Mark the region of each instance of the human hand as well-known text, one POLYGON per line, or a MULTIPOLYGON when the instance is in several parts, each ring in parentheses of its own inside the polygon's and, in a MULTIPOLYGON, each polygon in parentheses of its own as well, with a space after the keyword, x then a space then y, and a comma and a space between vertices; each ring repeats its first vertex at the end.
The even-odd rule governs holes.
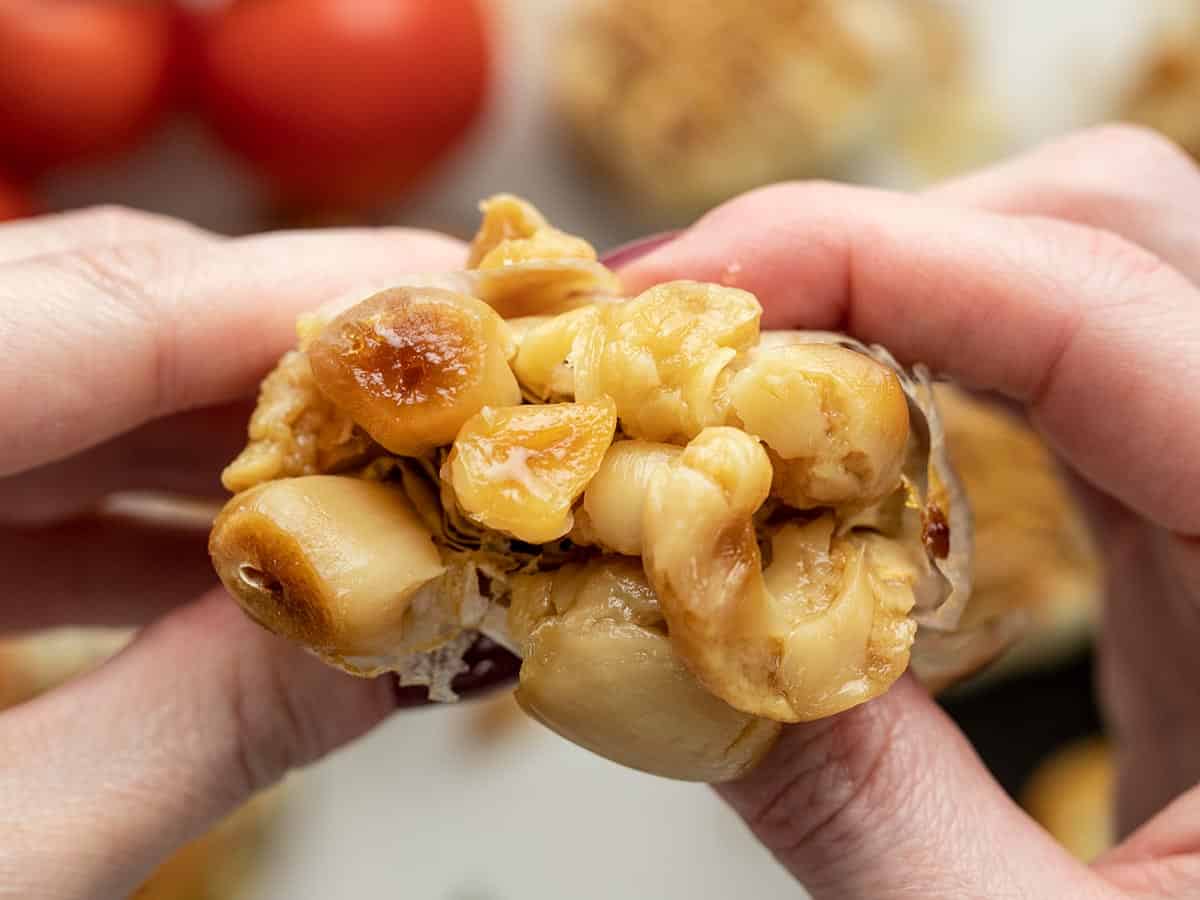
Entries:
POLYGON ((827 720, 790 727, 766 761, 746 779, 719 789, 769 849, 818 898, 1200 896, 1200 653, 1200 395, 1193 388, 1200 364, 1200 170, 1165 140, 1133 128, 1110 127, 1074 136, 1016 160, 916 197, 827 184, 788 184, 755 191, 714 210, 689 230, 623 266, 622 279, 631 291, 674 277, 723 282, 754 292, 765 305, 764 327, 841 330, 1019 403, 1078 477, 1105 547, 1111 582, 1100 642, 1100 689, 1118 751, 1118 825, 1126 840, 1089 868, 1068 857, 1001 792, 960 733, 920 687, 907 677, 881 698, 827 720))
POLYGON ((120 210, 95 210, 0 226, 0 584, 0 632, 63 625, 150 625, 126 651, 92 673, 0 716, 0 897, 87 898, 127 896, 169 853, 288 770, 314 760, 378 723, 405 699, 391 678, 363 681, 343 675, 249 622, 221 591, 200 594, 217 583, 206 551, 207 530, 194 532, 103 520, 91 513, 97 501, 114 491, 150 490, 202 495, 219 490, 219 470, 244 444, 246 420, 258 382, 293 341, 295 315, 344 290, 372 290, 403 273, 460 267, 466 250, 451 239, 413 231, 299 233, 226 240, 166 219, 120 210))

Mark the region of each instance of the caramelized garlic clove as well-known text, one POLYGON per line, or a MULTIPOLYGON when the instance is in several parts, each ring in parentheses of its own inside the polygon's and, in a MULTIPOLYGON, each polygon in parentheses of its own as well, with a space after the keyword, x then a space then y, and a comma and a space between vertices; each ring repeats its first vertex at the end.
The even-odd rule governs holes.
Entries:
POLYGON ((768 455, 753 437, 731 427, 704 430, 650 488, 644 520, 644 564, 669 626, 672 644, 703 685, 738 710, 779 721, 804 721, 833 714, 881 693, 905 670, 915 626, 907 616, 914 603, 914 586, 924 570, 920 549, 870 541, 856 535, 836 537, 832 516, 826 515, 804 525, 787 525, 773 538, 771 566, 764 573, 753 517, 768 495, 772 475, 768 455))
POLYGON ((870 504, 890 494, 899 485, 909 434, 909 415, 906 397, 895 373, 869 357, 836 345, 815 343, 773 347, 754 351, 746 365, 731 378, 729 394, 735 424, 764 441, 771 452, 775 475, 774 493, 794 508, 870 504))
POLYGON ((339 471, 365 461, 375 449, 369 437, 357 428, 351 419, 333 405, 317 386, 308 358, 303 352, 291 351, 285 355, 262 383, 256 405, 248 427, 249 443, 222 473, 222 484, 235 493, 274 479, 339 471))
POLYGON ((216 520, 208 546, 218 575, 248 616, 269 630, 301 644, 350 671, 363 667, 347 664, 347 659, 386 656, 401 648, 412 628, 411 612, 423 589, 446 571, 430 536, 406 497, 395 488, 371 481, 338 476, 310 476, 265 483, 232 498, 216 520))
POLYGON ((682 448, 673 445, 637 440, 615 442, 607 451, 599 469, 585 490, 580 520, 586 519, 586 531, 590 541, 614 552, 630 556, 638 556, 642 553, 644 508, 651 483, 682 452, 682 448))
POLYGON ((679 659, 663 631, 654 596, 636 562, 605 560, 544 575, 518 576, 509 617, 524 619, 523 661, 516 698, 526 713, 563 737, 619 764, 667 778, 715 783, 732 780, 748 772, 774 744, 780 725, 739 712, 705 690, 679 659))
POLYGON ((533 396, 543 401, 553 398, 572 398, 575 392, 574 377, 571 361, 578 340, 597 326, 601 315, 599 307, 591 305, 556 316, 541 318, 523 334, 512 368, 521 385, 533 396))
POLYGON ((601 306, 599 324, 580 336, 573 360, 576 399, 587 400, 606 395, 615 400, 624 432, 632 437, 656 441, 687 441, 706 427, 724 424, 727 415, 718 389, 720 376, 740 352, 752 346, 758 337, 761 307, 752 294, 719 285, 680 281, 659 285, 624 303, 601 306))
POLYGON ((449 483, 459 507, 474 521, 532 544, 548 543, 569 533, 573 523, 572 507, 596 472, 614 435, 616 424, 615 405, 606 397, 593 402, 485 408, 462 427, 442 471, 442 479, 449 483))
POLYGON ((325 327, 309 348, 313 372, 321 391, 391 453, 414 457, 451 442, 464 422, 485 406, 518 404, 521 392, 507 362, 516 349, 509 329, 490 306, 472 297, 443 290, 398 288, 378 294, 342 313, 325 327))

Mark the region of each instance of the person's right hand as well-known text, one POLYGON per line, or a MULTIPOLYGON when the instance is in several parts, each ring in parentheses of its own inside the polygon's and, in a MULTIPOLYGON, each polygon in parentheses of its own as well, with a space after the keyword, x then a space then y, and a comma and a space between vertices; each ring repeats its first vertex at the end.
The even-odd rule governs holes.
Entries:
POLYGON ((721 792, 772 851, 817 898, 1008 897, 1200 897, 1200 632, 1200 170, 1165 140, 1134 128, 1110 127, 1060 141, 1023 158, 916 197, 826 184, 784 184, 750 193, 719 208, 668 243, 625 265, 621 277, 632 291, 676 277, 723 282, 753 291, 765 304, 764 326, 841 330, 1020 403, 1085 486, 1110 566, 1111 584, 1100 641, 1100 689, 1118 753, 1118 829, 1129 837, 1089 869, 1066 855, 1000 791, 960 733, 918 685, 907 677, 881 698, 825 721, 791 727, 760 769, 721 792))

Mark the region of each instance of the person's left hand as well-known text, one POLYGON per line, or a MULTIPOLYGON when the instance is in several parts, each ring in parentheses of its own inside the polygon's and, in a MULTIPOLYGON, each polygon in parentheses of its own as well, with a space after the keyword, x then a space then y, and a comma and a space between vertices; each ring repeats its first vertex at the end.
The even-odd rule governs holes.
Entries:
POLYGON ((261 377, 293 342, 295 314, 347 289, 375 289, 401 273, 461 268, 466 250, 450 238, 406 230, 312 232, 225 240, 167 219, 116 209, 102 209, 0 225, 0 633, 62 625, 150 625, 124 652, 94 672, 0 715, 0 896, 51 900, 126 896, 172 851, 290 769, 311 762, 382 721, 400 702, 393 679, 360 680, 341 674, 249 622, 221 590, 200 594, 217 584, 205 548, 207 534, 98 521, 90 512, 100 498, 119 490, 156 490, 217 495, 219 471, 243 444, 250 400, 261 377))

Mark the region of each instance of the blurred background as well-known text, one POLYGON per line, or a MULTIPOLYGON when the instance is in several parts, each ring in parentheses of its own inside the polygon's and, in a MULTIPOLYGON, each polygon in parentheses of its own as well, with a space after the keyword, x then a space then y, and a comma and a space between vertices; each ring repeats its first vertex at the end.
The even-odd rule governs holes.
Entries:
MULTIPOLYGON (((174 215, 223 233, 342 224, 407 224, 469 236, 478 222, 477 201, 498 190, 524 194, 558 226, 607 249, 652 231, 678 226, 737 192, 784 178, 819 177, 913 189, 1083 125, 1114 119, 1142 121, 1200 153, 1200 2, 1127 0, 410 0, 0 0, 0 220, 109 202, 174 215)), ((641 898, 793 897, 797 889, 708 790, 622 770, 541 730, 502 695, 470 705, 404 714, 353 747, 291 780, 172 861, 139 896, 271 900, 381 895, 446 900, 641 898)), ((1032 611, 1033 632, 1002 664, 944 700, 1006 788, 1080 857, 1095 855, 1107 839, 1108 756, 1091 690, 1090 644, 1101 573, 1085 548, 1056 546, 1052 533, 1075 514, 1049 459, 1014 422, 980 422, 962 413, 963 459, 994 560, 1033 560, 1036 578, 994 570, 976 578, 1032 611), (1006 522, 1001 510, 1017 491, 1032 492, 1025 519, 1006 522), (1012 441, 1033 443, 1019 471, 1012 464, 1012 441)), ((16 703, 105 658, 127 634, 70 632, 0 642, 0 704, 16 703)))

